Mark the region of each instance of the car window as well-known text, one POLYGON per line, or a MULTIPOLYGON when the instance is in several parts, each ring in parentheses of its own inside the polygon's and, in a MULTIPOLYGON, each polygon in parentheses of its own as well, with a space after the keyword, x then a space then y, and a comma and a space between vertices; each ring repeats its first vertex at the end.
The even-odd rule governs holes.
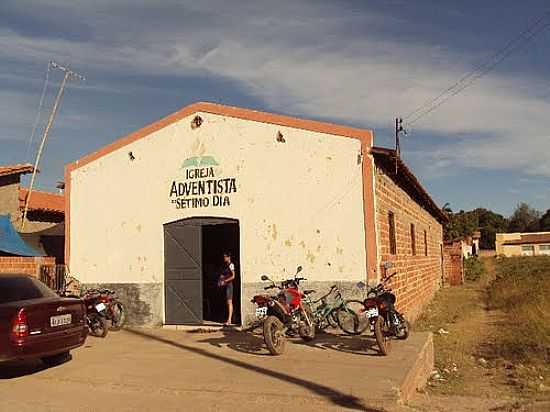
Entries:
POLYGON ((55 297, 56 295, 53 291, 39 281, 29 277, 0 277, 0 304, 45 297, 55 297))

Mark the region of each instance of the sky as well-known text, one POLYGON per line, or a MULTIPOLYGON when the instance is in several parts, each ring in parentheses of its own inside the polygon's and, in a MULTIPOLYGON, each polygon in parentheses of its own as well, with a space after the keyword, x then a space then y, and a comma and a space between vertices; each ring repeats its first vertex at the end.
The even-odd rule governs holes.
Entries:
MULTIPOLYGON (((62 73, 51 70, 37 131, 30 143, 49 60, 64 64, 87 77, 83 82, 71 82, 65 92, 40 165, 37 187, 54 191, 56 182, 63 179, 64 165, 195 101, 208 101, 373 129, 377 146, 393 146, 394 117, 409 114, 477 67, 549 10, 547 0, 422 1, 272 0, 239 1, 215 0, 188 1, 98 0, 1 0, 0 11, 0 164, 32 161, 62 73)), ((440 206, 448 202, 454 211, 485 207, 508 216, 522 200, 544 212, 550 205, 550 27, 500 63, 491 72, 411 126, 402 141, 402 156, 440 206)))

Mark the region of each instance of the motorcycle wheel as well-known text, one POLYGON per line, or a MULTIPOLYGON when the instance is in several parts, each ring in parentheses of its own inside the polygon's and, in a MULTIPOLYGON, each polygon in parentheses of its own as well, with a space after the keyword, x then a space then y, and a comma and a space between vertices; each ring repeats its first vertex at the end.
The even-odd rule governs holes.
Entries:
POLYGON ((305 315, 303 320, 304 324, 301 325, 299 329, 299 334, 301 338, 305 341, 312 341, 315 337, 315 333, 316 331, 314 318, 310 306, 304 306, 304 310, 312 324, 310 327, 306 322, 305 315))
POLYGON ((409 337, 410 331, 410 324, 407 320, 403 319, 402 318, 403 324, 403 325, 396 337, 401 340, 405 340, 409 337))
POLYGON ((110 330, 117 331, 121 329, 125 325, 126 315, 125 309, 122 303, 118 302, 113 302, 110 310, 112 315, 111 320, 110 330))
POLYGON ((88 315, 88 323, 91 335, 94 336, 103 338, 107 336, 108 331, 108 327, 106 319, 98 314, 94 313, 88 315))
POLYGON ((273 355, 281 355, 284 353, 286 345, 286 338, 284 332, 284 326, 282 322, 275 316, 270 315, 264 320, 263 328, 264 340, 269 351, 273 355))
POLYGON ((391 349, 391 342, 390 338, 384 318, 382 316, 378 316, 377 320, 375 322, 374 328, 375 338, 379 348, 382 355, 386 356, 390 353, 391 349))
POLYGON ((338 325, 343 332, 349 335, 354 336, 360 335, 367 329, 369 325, 368 321, 364 315, 361 315, 364 310, 364 303, 358 300, 347 300, 342 308, 339 309, 336 314, 338 325))

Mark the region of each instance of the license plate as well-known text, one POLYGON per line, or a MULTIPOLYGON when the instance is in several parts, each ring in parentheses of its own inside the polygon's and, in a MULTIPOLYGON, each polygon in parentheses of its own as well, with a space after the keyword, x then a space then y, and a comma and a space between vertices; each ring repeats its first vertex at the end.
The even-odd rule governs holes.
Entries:
POLYGON ((257 308, 256 309, 256 316, 259 317, 263 317, 267 315, 267 307, 259 307, 257 308))
POLYGON ((66 314, 64 315, 59 315, 50 317, 50 326, 52 327, 56 327, 66 325, 68 325, 72 323, 72 315, 70 314, 66 314))
POLYGON ((370 319, 370 318, 377 317, 378 317, 379 313, 377 308, 375 307, 367 309, 365 312, 364 311, 366 317, 370 319))
POLYGON ((100 312, 106 309, 106 305, 103 303, 99 303, 98 305, 97 303, 95 307, 98 312, 100 312))

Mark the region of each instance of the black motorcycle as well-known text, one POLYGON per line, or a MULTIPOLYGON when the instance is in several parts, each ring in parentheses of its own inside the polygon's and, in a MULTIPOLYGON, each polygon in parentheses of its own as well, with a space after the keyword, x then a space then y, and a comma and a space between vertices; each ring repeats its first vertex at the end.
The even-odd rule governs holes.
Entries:
POLYGON ((101 294, 94 290, 84 292, 80 298, 84 303, 86 307, 86 315, 87 323, 89 327, 90 333, 93 336, 104 338, 107 334, 109 329, 106 315, 107 311, 107 305, 101 301, 101 294))
POLYGON ((81 299, 86 308, 86 322, 91 335, 94 336, 104 338, 107 334, 109 329, 106 314, 107 305, 99 300, 101 295, 95 291, 86 291, 80 296, 71 293, 66 289, 70 282, 65 285, 65 288, 57 291, 57 295, 64 297, 71 297, 81 299))
POLYGON ((392 290, 386 287, 386 283, 398 273, 396 272, 387 277, 387 270, 394 265, 390 262, 384 263, 384 276, 381 282, 367 292, 367 299, 364 300, 364 314, 368 319, 374 332, 375 337, 380 350, 383 355, 388 355, 391 349, 391 339, 395 338, 403 340, 408 338, 410 329, 410 323, 395 308, 396 297, 392 290))

